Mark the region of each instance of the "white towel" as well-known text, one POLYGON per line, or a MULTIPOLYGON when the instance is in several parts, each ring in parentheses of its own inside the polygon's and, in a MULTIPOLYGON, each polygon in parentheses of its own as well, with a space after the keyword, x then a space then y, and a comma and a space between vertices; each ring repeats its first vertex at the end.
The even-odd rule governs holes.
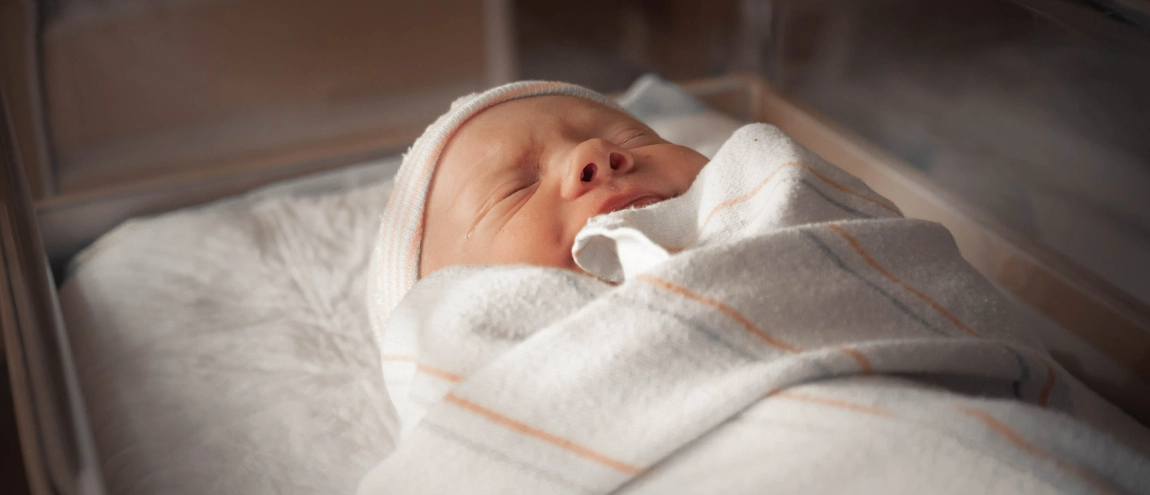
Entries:
POLYGON ((593 220, 577 239, 577 260, 583 268, 617 284, 557 269, 520 266, 451 268, 419 282, 395 311, 383 342, 384 377, 406 431, 397 450, 364 479, 359 493, 822 493, 826 492, 961 493, 1145 493, 1150 491, 1150 463, 1128 446, 1146 438, 1145 430, 1101 400, 1055 364, 1030 331, 1032 323, 961 258, 948 232, 938 224, 902 218, 897 209, 856 179, 807 152, 770 125, 754 124, 736 131, 684 196, 642 209, 618 212, 593 220), (1123 435, 1121 443, 1100 428, 1123 435))

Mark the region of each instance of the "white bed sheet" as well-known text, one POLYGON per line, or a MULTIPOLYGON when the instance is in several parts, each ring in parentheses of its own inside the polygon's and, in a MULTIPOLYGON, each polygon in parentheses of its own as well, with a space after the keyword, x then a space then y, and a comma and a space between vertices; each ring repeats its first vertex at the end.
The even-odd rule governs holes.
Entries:
MULTIPOLYGON (((361 474, 392 448, 388 419, 393 416, 384 391, 362 301, 368 249, 374 237, 376 220, 391 190, 388 180, 336 193, 315 195, 274 194, 272 190, 225 202, 127 223, 95 245, 61 289, 60 297, 107 485, 111 493, 139 494, 222 493, 351 493, 361 474)), ((386 162, 369 166, 380 171, 390 168, 386 162)))
MULTIPOLYGON (((122 224, 76 257, 59 295, 108 488, 115 494, 268 493, 352 493, 363 474, 393 449, 394 415, 383 384, 364 304, 364 277, 379 217, 389 195, 398 157, 272 186, 243 196, 122 224)), ((708 110, 672 85, 648 76, 637 83, 620 102, 669 139, 712 154, 740 123, 708 110)))

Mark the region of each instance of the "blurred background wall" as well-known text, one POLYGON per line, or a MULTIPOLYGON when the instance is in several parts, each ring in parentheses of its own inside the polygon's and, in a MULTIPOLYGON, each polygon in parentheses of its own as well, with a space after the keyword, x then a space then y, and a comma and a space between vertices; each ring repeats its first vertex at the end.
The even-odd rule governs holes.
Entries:
POLYGON ((772 68, 775 82, 794 97, 921 170, 942 185, 984 209, 1013 230, 1071 258, 1145 302, 1150 302, 1150 113, 1150 45, 1143 10, 1110 10, 1103 2, 966 0, 962 1, 872 0, 855 2, 799 1, 777 2, 784 18, 772 68))
MULTIPOLYGON (((39 108, 45 159, 29 172, 43 205, 65 205, 92 198, 320 161, 332 166, 399 151, 456 96, 515 78, 559 79, 617 92, 646 71, 678 81, 741 73, 759 74, 802 104, 905 161, 1011 229, 1085 267, 1143 302, 1150 302, 1150 14, 1148 0, 640 0, 564 2, 537 0, 329 0, 4 0, 6 9, 26 5, 38 15, 31 51, 5 51, 40 61, 39 73, 9 94, 32 94, 29 115, 39 108)), ((22 34, 6 28, 5 45, 20 44, 22 34)))

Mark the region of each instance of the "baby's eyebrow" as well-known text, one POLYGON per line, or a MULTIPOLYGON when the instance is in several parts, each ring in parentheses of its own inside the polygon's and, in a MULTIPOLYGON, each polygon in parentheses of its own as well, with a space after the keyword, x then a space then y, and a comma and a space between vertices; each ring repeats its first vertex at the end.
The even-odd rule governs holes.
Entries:
POLYGON ((539 166, 540 152, 537 140, 532 136, 525 147, 512 163, 510 168, 517 171, 521 170, 538 169, 539 166))

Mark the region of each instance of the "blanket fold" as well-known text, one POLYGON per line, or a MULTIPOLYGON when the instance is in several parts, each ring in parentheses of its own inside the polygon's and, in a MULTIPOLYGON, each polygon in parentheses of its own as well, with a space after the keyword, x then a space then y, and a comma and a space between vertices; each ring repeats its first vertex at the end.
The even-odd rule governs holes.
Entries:
POLYGON ((812 155, 770 125, 752 124, 737 131, 683 196, 644 208, 594 218, 578 237, 573 253, 582 268, 608 282, 562 270, 523 266, 457 267, 441 271, 418 283, 394 312, 381 348, 386 384, 400 414, 404 433, 398 449, 363 480, 360 493, 641 493, 694 492, 757 493, 769 486, 796 492, 840 491, 1034 493, 1144 492, 1150 489, 1150 466, 1138 453, 1093 428, 1103 427, 1140 442, 1146 432, 1082 386, 1052 360, 1030 329, 1035 326, 962 259, 949 233, 938 224, 903 218, 896 207, 856 179, 812 155))

